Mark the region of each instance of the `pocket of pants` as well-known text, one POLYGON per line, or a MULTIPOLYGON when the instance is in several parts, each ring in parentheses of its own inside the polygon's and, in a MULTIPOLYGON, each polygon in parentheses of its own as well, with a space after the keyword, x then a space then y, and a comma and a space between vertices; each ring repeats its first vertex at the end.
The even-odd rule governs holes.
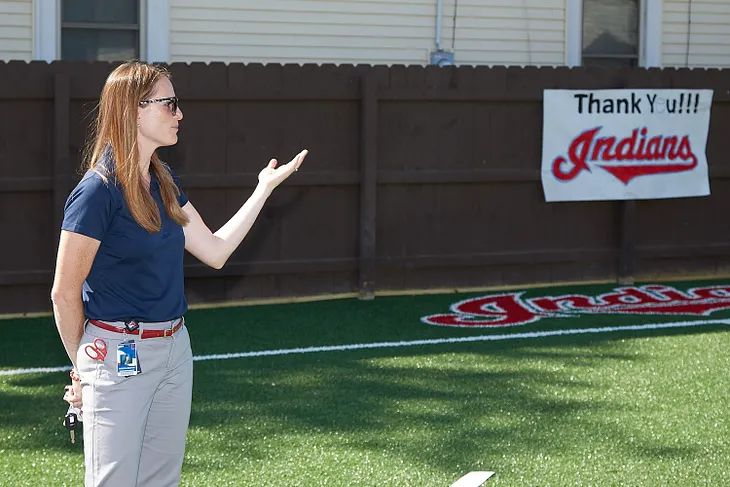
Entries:
POLYGON ((192 361, 192 353, 190 337, 186 327, 184 325, 174 336, 172 355, 170 358, 170 367, 175 368, 189 360, 192 361))
POLYGON ((95 385, 103 386, 108 385, 112 385, 124 381, 127 377, 118 376, 116 367, 117 351, 117 346, 123 340, 119 339, 112 339, 91 334, 85 330, 81 340, 77 354, 77 367, 83 383, 90 383, 94 381, 95 385), (94 339, 100 338, 104 341, 106 348, 106 354, 102 361, 93 358, 97 356, 92 348, 87 349, 87 347, 94 347, 94 339))

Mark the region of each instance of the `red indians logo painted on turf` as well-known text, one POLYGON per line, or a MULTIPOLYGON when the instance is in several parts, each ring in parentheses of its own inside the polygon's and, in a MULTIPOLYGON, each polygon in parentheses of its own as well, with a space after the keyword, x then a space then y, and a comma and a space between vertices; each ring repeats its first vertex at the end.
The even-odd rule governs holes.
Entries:
POLYGON ((531 298, 522 298, 522 292, 490 295, 464 300, 451 306, 452 313, 426 316, 421 319, 424 323, 440 326, 467 327, 502 327, 528 324, 544 318, 561 318, 574 317, 585 314, 617 314, 707 316, 715 311, 730 309, 730 286, 713 286, 692 288, 685 292, 663 285, 646 285, 637 287, 618 287, 612 292, 593 297, 584 295, 572 294, 531 298))
POLYGON ((619 140, 615 136, 599 137, 598 133, 603 128, 599 126, 585 131, 576 137, 570 144, 567 157, 560 156, 553 160, 552 173, 559 180, 565 182, 572 180, 585 170, 591 172, 589 161, 608 172, 626 185, 634 178, 640 176, 673 173, 692 170, 697 166, 698 160, 692 149, 689 136, 669 136, 657 135, 647 139, 648 132, 646 127, 637 128, 632 131, 631 135, 619 140))

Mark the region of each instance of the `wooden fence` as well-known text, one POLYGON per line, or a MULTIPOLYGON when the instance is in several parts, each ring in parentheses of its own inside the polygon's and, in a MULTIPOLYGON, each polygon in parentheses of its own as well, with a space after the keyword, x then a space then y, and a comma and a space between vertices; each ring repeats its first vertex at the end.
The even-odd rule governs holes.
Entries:
MULTIPOLYGON (((192 63, 170 65, 184 115, 177 145, 159 152, 178 173, 191 200, 213 231, 220 227, 248 197, 256 183, 259 170, 273 157, 285 162, 304 147, 311 151, 303 167, 273 194, 248 237, 221 271, 211 270, 187 255, 185 261, 187 296, 191 303, 353 293, 370 298, 376 291, 492 286, 575 281, 648 279, 667 276, 726 275, 730 269, 730 228, 722 216, 730 204, 730 71, 714 70, 476 67, 261 65, 192 63), (545 203, 540 180, 542 137, 542 93, 545 88, 589 89, 612 88, 707 88, 715 90, 708 145, 711 197, 620 202, 545 203)), ((65 198, 79 179, 80 153, 101 87, 114 64, 65 62, 0 63, 0 226, 0 314, 48 311, 57 240, 65 198)))

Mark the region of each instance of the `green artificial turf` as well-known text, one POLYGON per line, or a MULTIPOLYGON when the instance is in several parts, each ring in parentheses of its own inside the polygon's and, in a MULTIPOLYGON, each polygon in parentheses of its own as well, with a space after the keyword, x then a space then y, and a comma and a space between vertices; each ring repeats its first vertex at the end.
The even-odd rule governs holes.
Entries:
MULTIPOLYGON (((723 485, 730 476, 729 394, 730 342, 729 326, 714 324, 700 327, 473 342, 304 353, 195 362, 194 402, 181 485, 203 486, 447 486, 469 471, 486 469, 497 473, 484 486, 604 486, 723 485)), ((563 319, 551 318, 518 327, 485 329, 433 327, 419 321, 425 314, 448 313, 450 304, 472 295, 448 295, 377 298, 373 301, 346 300, 191 311, 186 315, 196 357, 202 355, 365 343, 405 341, 576 328, 630 325, 730 317, 730 312, 718 311, 707 317, 685 317, 594 315, 563 319)), ((82 442, 72 445, 60 422, 66 409, 61 399, 67 372, 0 376, 0 485, 83 485, 82 442)), ((68 365, 51 318, 0 321, 0 369, 68 365)), ((591 294, 609 291, 611 286, 594 286, 573 290, 591 294)), ((531 290, 528 295, 559 294, 565 289, 531 290)))

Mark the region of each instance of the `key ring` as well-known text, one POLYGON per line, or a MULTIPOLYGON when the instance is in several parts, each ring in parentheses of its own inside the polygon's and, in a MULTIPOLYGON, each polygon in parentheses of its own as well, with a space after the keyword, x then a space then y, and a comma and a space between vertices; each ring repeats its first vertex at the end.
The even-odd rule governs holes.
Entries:
POLYGON ((86 345, 85 350, 86 355, 93 360, 99 361, 103 361, 105 359, 107 352, 107 346, 105 341, 100 338, 96 338, 91 345, 86 345))

